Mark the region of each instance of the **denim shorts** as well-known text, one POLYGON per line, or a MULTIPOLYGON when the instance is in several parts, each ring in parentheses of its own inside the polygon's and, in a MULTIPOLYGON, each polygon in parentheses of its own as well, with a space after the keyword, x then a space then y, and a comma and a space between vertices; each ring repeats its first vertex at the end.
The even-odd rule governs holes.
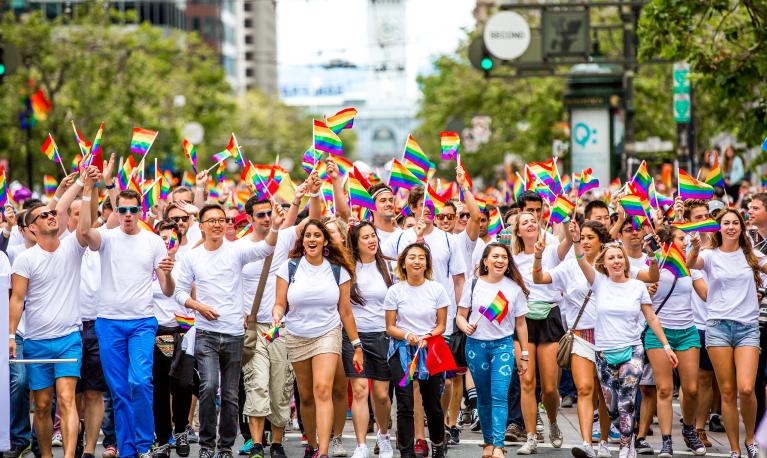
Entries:
POLYGON ((752 323, 744 323, 731 320, 709 320, 706 322, 705 343, 706 347, 742 347, 746 346, 760 348, 760 334, 758 324, 756 321, 752 323))
POLYGON ((81 370, 82 352, 81 332, 77 331, 65 336, 50 339, 34 340, 25 339, 24 344, 24 358, 29 359, 77 359, 75 363, 62 363, 30 364, 26 367, 30 390, 39 390, 54 386, 56 379, 63 377, 74 377, 79 379, 81 370))
MULTIPOLYGON (((700 348, 700 337, 695 326, 684 329, 673 329, 663 328, 664 333, 670 345, 674 351, 684 351, 693 348, 700 348)), ((662 349, 663 345, 652 330, 650 328, 645 335, 644 345, 646 349, 662 349)))

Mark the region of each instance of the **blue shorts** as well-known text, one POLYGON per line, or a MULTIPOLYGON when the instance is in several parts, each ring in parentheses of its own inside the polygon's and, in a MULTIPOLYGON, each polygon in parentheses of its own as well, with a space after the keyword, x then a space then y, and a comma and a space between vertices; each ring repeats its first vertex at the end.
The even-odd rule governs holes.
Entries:
POLYGON ((709 320, 706 322, 705 341, 706 347, 742 347, 746 346, 760 348, 760 334, 758 322, 748 323, 744 323, 731 320, 709 320))
POLYGON ((24 339, 24 359, 77 359, 76 363, 63 363, 31 364, 27 365, 27 374, 30 390, 40 390, 54 386, 55 380, 61 377, 73 377, 79 379, 80 375, 82 355, 82 341, 80 332, 76 331, 68 335, 50 339, 34 340, 24 339))

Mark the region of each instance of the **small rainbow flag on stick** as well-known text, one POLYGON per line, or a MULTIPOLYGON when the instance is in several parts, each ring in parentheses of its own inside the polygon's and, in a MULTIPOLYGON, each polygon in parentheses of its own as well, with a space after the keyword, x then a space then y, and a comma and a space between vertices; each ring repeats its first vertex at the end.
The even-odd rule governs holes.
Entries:
POLYGON ((172 250, 178 243, 178 238, 176 234, 176 230, 172 231, 169 237, 167 244, 167 248, 168 250, 172 250))
POLYGON ((425 181, 426 177, 431 166, 431 163, 428 158, 410 133, 407 139, 403 156, 403 160, 406 166, 411 172, 415 176, 421 181, 425 181))
POLYGON ((275 341, 279 336, 280 334, 279 329, 281 329, 277 326, 273 327, 268 331, 261 334, 263 338, 267 340, 267 342, 271 343, 275 341))
POLYGON ((196 146, 192 144, 189 140, 185 139, 184 138, 183 143, 184 154, 190 162, 192 166, 195 173, 197 173, 197 167, 196 169, 197 161, 197 150, 196 146))
POLYGON ((414 380, 417 366, 418 354, 417 349, 413 359, 409 365, 407 373, 403 377, 399 383, 399 387, 405 387, 414 380))
POLYGON ((645 209, 646 207, 641 196, 637 195, 627 195, 620 199, 620 203, 627 215, 633 216, 637 216, 646 217, 647 214, 645 209))
POLYGON ((327 126, 333 133, 338 134, 345 129, 351 129, 355 118, 358 112, 357 112, 356 108, 345 108, 334 115, 326 119, 327 126))
POLYGON ((556 224, 561 223, 567 219, 573 212, 575 208, 575 204, 562 194, 556 196, 556 200, 552 206, 548 224, 556 224))
POLYGON ((368 192, 367 192, 358 179, 350 175, 348 178, 349 186, 349 193, 350 203, 353 205, 358 205, 369 209, 372 211, 376 211, 376 206, 374 201, 368 192))
POLYGON ((136 154, 146 155, 151 147, 159 132, 141 128, 134 128, 130 148, 131 153, 136 154))
POLYGON ((226 150, 225 150, 211 156, 211 158, 215 163, 213 167, 211 167, 211 169, 220 163, 232 157, 230 151, 226 150))
POLYGON ((43 175, 43 184, 44 192, 46 196, 51 197, 55 192, 58 184, 55 178, 49 175, 43 175))
POLYGON ((503 224, 501 216, 499 211, 497 208, 493 208, 490 213, 489 217, 488 228, 488 235, 492 236, 498 234, 503 228, 503 224))
POLYGON ((9 202, 8 193, 8 188, 6 174, 4 167, 0 167, 0 210, 9 202))
POLYGON ((679 175, 678 179, 679 187, 679 194, 682 199, 697 199, 708 200, 712 198, 713 194, 713 187, 692 177, 682 169, 679 169, 679 175))
POLYGON ((717 158, 712 169, 708 173, 704 181, 707 184, 711 186, 716 186, 725 187, 725 183, 723 175, 720 167, 717 158))
POLYGON ((424 196, 424 208, 429 208, 431 213, 431 219, 442 211, 446 203, 446 199, 441 196, 428 184, 427 184, 424 196))
POLYGON ((664 249, 665 259, 660 268, 666 269, 678 278, 690 276, 690 272, 686 264, 686 260, 684 254, 672 243, 668 243, 664 249))
POLYGON ((497 295, 487 307, 480 306, 479 313, 484 316, 490 321, 495 321, 499 323, 507 316, 509 302, 504 295, 502 291, 498 291, 497 295))
POLYGON ((235 235, 235 238, 238 239, 238 240, 247 235, 253 231, 252 223, 248 223, 242 230, 235 235))
POLYGON ((453 132, 440 132, 441 150, 441 155, 443 160, 455 159, 457 156, 460 144, 460 137, 457 133, 453 132))
POLYGON ((392 168, 389 180, 389 186, 407 189, 411 189, 416 186, 423 183, 415 176, 401 163, 397 160, 393 158, 392 168))
POLYGON ((590 190, 599 188, 599 181, 596 177, 592 176, 592 168, 588 168, 583 170, 581 175, 579 179, 578 192, 578 197, 581 198, 584 194, 590 190))
POLYGON ((65 175, 67 175, 66 169, 64 168, 61 157, 56 144, 51 134, 49 133, 48 137, 42 146, 41 151, 48 159, 60 164, 65 175))
POLYGON ((317 120, 313 120, 313 133, 314 149, 319 152, 326 152, 330 154, 339 155, 343 155, 342 142, 340 139, 324 122, 317 120))
POLYGON ((720 230, 720 225, 714 219, 708 218, 702 221, 694 222, 676 222, 672 223, 676 228, 685 232, 716 232, 720 230))

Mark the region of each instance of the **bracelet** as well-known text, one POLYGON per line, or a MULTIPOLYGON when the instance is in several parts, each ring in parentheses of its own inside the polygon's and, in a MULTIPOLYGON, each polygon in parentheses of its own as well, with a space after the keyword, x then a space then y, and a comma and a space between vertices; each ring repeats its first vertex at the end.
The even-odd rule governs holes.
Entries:
POLYGON ((2 233, 6 238, 11 236, 11 232, 4 228, 2 229, 2 233))
POLYGON ((351 345, 354 346, 360 343, 361 343, 361 339, 357 338, 357 339, 350 341, 351 345))
POLYGON ((277 233, 279 233, 279 229, 275 229, 274 227, 270 227, 270 232, 277 233))
POLYGON ((541 260, 542 259, 542 255, 541 257, 535 256, 533 257, 537 260, 541 260))
POLYGON ((294 200, 292 203, 293 206, 297 206, 300 205, 300 199, 297 201, 294 200))
POLYGON ((411 332, 406 332, 404 338, 405 342, 406 341, 408 340, 408 336, 412 334, 411 332))
POLYGON ((536 272, 540 272, 542 271, 542 267, 538 267, 540 268, 533 268, 533 270, 531 270, 535 273, 536 272))
POLYGON ((575 257, 577 259, 582 259, 584 258, 585 254, 579 254, 581 255, 576 254, 575 257))
POLYGON ((523 350, 522 349, 521 354, 522 357, 529 356, 529 352, 527 350, 523 350))
POLYGON ((55 202, 59 202, 60 198, 59 196, 53 195, 55 196, 51 199, 55 202))
POLYGON ((84 183, 82 182, 80 178, 79 178, 75 181, 75 185, 76 184, 81 187, 84 187, 84 183))
POLYGON ((321 193, 319 191, 315 193, 310 193, 309 196, 312 197, 319 197, 321 193))
POLYGON ((204 187, 196 186, 196 190, 200 192, 204 192, 205 188, 204 187))
POLYGON ((663 349, 667 351, 672 350, 672 347, 668 344, 667 344, 663 346, 663 349))
POLYGON ((582 241, 579 239, 577 240, 573 240, 573 243, 579 243, 582 241))
POLYGON ((81 198, 82 201, 85 202, 90 202, 92 199, 91 195, 83 195, 81 198))
POLYGON ((111 185, 105 185, 105 187, 107 190, 111 190, 115 188, 116 186, 113 181, 111 185))
POLYGON ((15 341, 16 335, 14 334, 9 334, 9 339, 14 339, 15 341))

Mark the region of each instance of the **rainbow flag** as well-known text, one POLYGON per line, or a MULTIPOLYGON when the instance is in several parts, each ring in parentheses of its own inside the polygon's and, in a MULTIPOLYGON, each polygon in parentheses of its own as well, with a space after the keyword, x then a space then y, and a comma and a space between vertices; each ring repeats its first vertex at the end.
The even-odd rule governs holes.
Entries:
POLYGON ((712 169, 708 173, 704 181, 707 184, 711 186, 716 186, 725 187, 725 183, 723 175, 717 158, 712 169))
POLYGON ((183 330, 187 330, 194 326, 195 322, 195 318, 193 317, 189 317, 177 315, 175 315, 177 325, 183 330))
POLYGON ((647 163, 643 160, 640 165, 632 180, 633 185, 634 184, 636 192, 639 196, 649 197, 650 193, 650 187, 652 178, 647 168, 647 163))
POLYGON ((369 209, 372 211, 376 211, 376 205, 372 198, 365 189, 357 178, 350 176, 348 177, 349 189, 349 197, 351 205, 358 205, 369 209))
POLYGON ((527 165, 532 173, 536 176, 544 183, 545 183, 554 194, 560 194, 562 190, 561 184, 554 159, 551 159, 545 162, 533 162, 527 165))
POLYGON ((279 329, 281 329, 277 326, 273 327, 268 331, 264 333, 261 333, 261 336, 267 340, 267 342, 271 343, 275 341, 280 335, 279 329))
POLYGON ((90 153, 91 143, 86 141, 82 134, 78 131, 73 120, 72 119, 72 124, 73 130, 75 134, 76 140, 80 149, 82 156, 85 157, 90 153))
POLYGON ((326 152, 335 155, 343 155, 342 142, 338 136, 323 122, 315 119, 313 122, 313 139, 314 149, 319 152, 326 152))
POLYGON ((35 120, 46 120, 49 113, 52 111, 53 107, 51 100, 47 98, 42 90, 40 88, 29 96, 29 100, 35 120))
POLYGON ((339 170, 341 174, 346 175, 352 170, 354 166, 352 162, 342 156, 335 156, 330 159, 337 165, 339 170))
POLYGON ((167 249, 170 250, 172 249, 178 244, 179 240, 176 234, 176 230, 172 231, 169 237, 167 244, 167 249))
POLYGON ((690 272, 686 264, 686 259, 684 254, 672 243, 669 243, 664 246, 665 260, 660 267, 665 269, 678 278, 690 276, 690 272))
POLYGON ((6 174, 4 167, 0 167, 0 210, 9 202, 8 189, 6 174))
POLYGON ((405 166, 409 169, 412 174, 422 181, 424 181, 428 173, 431 166, 431 163, 428 158, 413 137, 409 133, 406 143, 403 155, 403 159, 405 166))
POLYGON ((706 219, 701 221, 695 222, 672 222, 673 226, 685 232, 716 232, 720 230, 720 225, 715 220, 711 218, 706 219))
POLYGON ((129 156, 127 160, 125 160, 122 167, 118 173, 118 182, 122 191, 128 188, 130 184, 131 177, 136 166, 133 156, 129 156))
POLYGON ((220 163, 232 157, 230 152, 231 151, 225 150, 211 156, 211 158, 214 162, 219 163, 220 163))
POLYGON ((57 163, 61 163, 61 158, 59 154, 57 146, 51 134, 49 133, 48 137, 42 146, 41 151, 48 159, 53 161, 57 163))
POLYGON ((679 182, 679 194, 682 199, 697 199, 708 200, 713 197, 713 187, 692 177, 682 169, 679 169, 678 184, 679 182))
POLYGON ((184 171, 181 179, 180 186, 186 187, 189 188, 193 187, 195 184, 196 179, 194 175, 187 171, 184 171))
POLYGON ((141 218, 137 218, 137 225, 138 225, 140 229, 155 233, 155 232, 152 226, 141 218))
POLYGON ((448 160, 456 158, 458 154, 460 143, 460 137, 457 133, 453 132, 440 132, 441 151, 441 155, 443 160, 448 160))
POLYGON ((130 146, 131 153, 136 154, 146 155, 151 147, 159 132, 141 128, 134 128, 130 146))
POLYGON ((539 182, 535 188, 535 192, 544 199, 551 204, 552 204, 556 201, 557 195, 551 190, 549 186, 544 183, 539 182))
POLYGON ((251 223, 248 223, 246 226, 235 235, 235 238, 239 240, 239 239, 246 236, 252 232, 253 232, 253 228, 251 223))
POLYGON ((334 213, 334 195, 333 186, 329 179, 321 181, 321 191, 323 199, 325 202, 326 207, 330 212, 334 213))
POLYGON ((190 162, 192 166, 195 173, 197 173, 197 167, 196 169, 197 161, 197 150, 196 146, 186 139, 183 139, 183 147, 184 153, 186 157, 190 162))
POLYGON ((407 373, 403 377, 399 383, 399 387, 405 387, 414 380, 417 366, 418 355, 418 351, 416 349, 413 359, 409 365, 407 373))
POLYGON ((525 184, 523 179, 516 172, 516 178, 513 183, 512 192, 514 201, 517 201, 522 192, 524 192, 525 188, 525 184))
POLYGON ((551 208, 551 211, 549 219, 549 224, 556 224, 561 223, 569 218, 575 208, 575 204, 562 194, 557 196, 555 201, 551 208))
POLYGON ((430 184, 427 183, 424 196, 424 206, 430 209, 432 220, 434 216, 440 213, 446 204, 446 200, 442 197, 432 188, 430 184))
POLYGON ((624 196, 620 199, 620 203, 627 215, 633 216, 637 216, 646 217, 647 214, 646 209, 647 206, 641 196, 633 194, 624 196))
POLYGON ((239 162, 241 166, 245 165, 244 159, 241 153, 241 151, 234 133, 232 133, 228 144, 225 150, 229 152, 230 156, 234 158, 239 162))
POLYGON ((355 108, 345 108, 334 115, 326 119, 327 126, 333 133, 338 134, 345 129, 351 129, 355 118, 358 112, 355 108))
POLYGON ((578 192, 578 197, 581 198, 584 194, 590 190, 599 188, 599 181, 596 177, 592 176, 592 168, 588 168, 582 171, 579 181, 578 192))
POLYGON ((166 176, 162 175, 159 179, 161 180, 160 187, 160 199, 163 200, 167 200, 170 190, 171 186, 169 181, 166 176))
POLYGON ((389 185, 393 188, 397 187, 407 189, 411 189, 415 186, 422 184, 421 180, 416 177, 401 163, 397 160, 393 158, 392 168, 389 180, 389 185))
POLYGON ((573 184, 569 174, 567 174, 561 177, 562 193, 566 195, 569 194, 572 189, 573 184))
POLYGON ((502 218, 498 209, 494 208, 490 213, 489 217, 488 226, 488 235, 492 236, 498 234, 503 228, 502 218))
POLYGON ((48 175, 43 175, 43 184, 44 192, 47 196, 51 196, 55 193, 58 184, 56 179, 52 176, 48 175))
POLYGON ((308 175, 317 165, 322 153, 318 153, 314 148, 310 146, 305 152, 303 156, 302 165, 303 168, 308 175))
POLYGON ((103 149, 101 143, 101 139, 103 134, 104 124, 102 121, 98 130, 90 151, 91 155, 89 161, 89 165, 94 165, 101 171, 103 168, 103 149))
POLYGON ((490 304, 486 307, 480 306, 479 313, 486 317, 490 322, 495 321, 499 323, 507 316, 509 302, 505 297, 501 290, 498 293, 490 304))

